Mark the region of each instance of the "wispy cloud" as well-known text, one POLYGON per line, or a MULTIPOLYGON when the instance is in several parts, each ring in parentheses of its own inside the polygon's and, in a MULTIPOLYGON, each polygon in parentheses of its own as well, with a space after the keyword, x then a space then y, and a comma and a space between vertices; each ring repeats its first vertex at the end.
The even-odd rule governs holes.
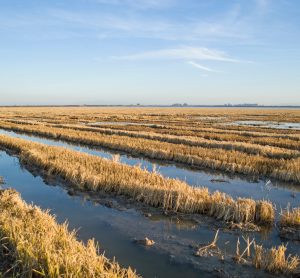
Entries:
POLYGON ((203 71, 210 72, 219 72, 217 71, 216 71, 208 67, 202 65, 193 61, 188 61, 188 64, 194 67, 203 71))
POLYGON ((127 6, 136 9, 157 9, 166 8, 174 5, 177 1, 175 0, 90 0, 101 4, 110 5, 114 5, 127 6))
POLYGON ((113 56, 114 59, 125 60, 148 60, 152 59, 183 60, 210 60, 214 61, 233 62, 242 62, 242 61, 229 57, 225 52, 213 49, 202 47, 181 47, 177 48, 165 49, 144 52, 133 54, 121 56, 113 56))
MULTIPOLYGON (((142 38, 161 40, 175 41, 183 43, 192 41, 211 42, 217 42, 242 43, 247 42, 253 39, 252 29, 256 26, 247 16, 241 16, 241 12, 238 5, 230 5, 220 13, 212 15, 208 15, 202 11, 199 16, 195 16, 189 10, 188 6, 177 0, 83 0, 90 2, 97 2, 105 6, 104 8, 100 5, 92 10, 88 9, 79 10, 74 8, 56 9, 54 5, 48 5, 46 9, 23 13, 19 16, 15 12, 11 14, 0 14, 0 28, 6 28, 14 29, 22 34, 26 32, 31 33, 36 32, 36 37, 39 38, 41 33, 47 28, 52 29, 55 33, 68 31, 69 34, 73 33, 77 38, 76 32, 88 36, 95 38, 107 39, 114 38, 142 38), (162 12, 150 11, 146 9, 161 9, 165 7, 173 7, 182 8, 188 16, 183 17, 179 16, 173 16, 171 12, 167 9, 162 12)), ((265 0, 255 0, 258 1, 267 1, 265 0)))
POLYGON ((199 10, 199 15, 191 11, 192 7, 178 0, 79 0, 86 2, 98 2, 100 5, 86 5, 87 8, 79 9, 75 7, 61 8, 49 3, 42 8, 20 14, 16 11, 8 13, 0 12, 0 31, 4 30, 8 35, 18 34, 22 37, 26 35, 31 38, 40 39, 44 37, 54 40, 58 38, 75 38, 82 37, 106 40, 124 38, 137 39, 151 39, 165 41, 173 41, 177 44, 199 44, 204 45, 208 43, 212 45, 235 45, 260 44, 268 33, 271 37, 273 33, 257 27, 263 17, 260 13, 260 7, 271 6, 271 0, 251 0, 249 4, 243 6, 238 1, 226 4, 224 9, 211 13, 204 11, 215 4, 205 3, 200 10, 198 1, 196 6, 199 10), (183 9, 182 14, 173 15, 172 10, 167 9, 158 12, 146 9, 163 9, 163 7, 171 7, 175 9, 183 9))
MULTIPOLYGON (((100 34, 104 32, 109 36, 114 38, 119 37, 146 38, 166 40, 188 41, 223 40, 231 40, 233 39, 241 41, 248 39, 246 28, 243 28, 244 24, 240 19, 240 21, 232 20, 232 16, 231 12, 228 16, 222 16, 223 20, 217 20, 214 18, 209 19, 204 17, 198 18, 189 17, 180 21, 167 17, 151 17, 146 14, 137 12, 132 13, 128 12, 124 13, 114 12, 88 12, 90 13, 58 9, 50 9, 48 12, 50 17, 67 26, 80 29, 85 28, 93 31, 96 37, 100 34)), ((118 4, 119 0, 112 1, 118 4)), ((108 0, 100 0, 102 3, 108 0)), ((154 2, 148 1, 154 5, 154 2)))

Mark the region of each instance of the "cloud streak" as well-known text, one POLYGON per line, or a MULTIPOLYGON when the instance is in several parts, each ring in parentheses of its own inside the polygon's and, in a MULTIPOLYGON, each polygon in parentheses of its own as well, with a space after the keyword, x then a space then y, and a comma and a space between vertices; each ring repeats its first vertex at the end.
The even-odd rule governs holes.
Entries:
MULTIPOLYGON (((48 16, 52 19, 64 25, 74 28, 93 30, 94 34, 106 32, 112 38, 121 37, 142 38, 146 38, 175 41, 220 40, 230 40, 234 39, 239 41, 247 40, 248 36, 242 20, 238 22, 225 19, 220 21, 213 18, 196 18, 190 17, 186 18, 181 21, 175 21, 170 17, 150 17, 142 12, 128 12, 124 13, 107 11, 105 12, 90 12, 90 13, 58 9, 49 9, 48 16), (240 31, 243 27, 243 32, 240 31)), ((114 0, 115 5, 121 1, 114 0)), ((231 14, 226 17, 232 18, 231 14)), ((99 0, 105 2, 108 0, 99 0)), ((149 1, 154 4, 154 2, 149 1)))
POLYGON ((112 58, 114 59, 131 61, 146 60, 206 60, 226 62, 244 62, 239 60, 231 58, 232 57, 227 56, 225 52, 213 49, 202 47, 180 47, 178 48, 174 48, 157 50, 138 53, 128 55, 120 56, 113 56, 112 58))
POLYGON ((97 3, 107 5, 111 5, 126 6, 135 9, 142 9, 140 10, 147 9, 161 9, 169 7, 174 5, 175 4, 176 0, 91 0, 97 3))
POLYGON ((189 61, 188 64, 194 67, 203 71, 210 72, 216 72, 214 73, 219 72, 212 69, 202 65, 193 61, 189 61))
MULTIPOLYGON (((193 15, 190 11, 189 6, 178 0, 83 0, 94 3, 99 3, 99 5, 93 5, 93 9, 84 9, 80 10, 73 8, 58 8, 52 5, 48 5, 46 9, 39 10, 34 12, 27 12, 21 15, 15 13, 9 14, 0 14, 0 28, 12 29, 22 33, 36 33, 36 37, 39 38, 41 34, 46 28, 56 33, 67 31, 69 34, 74 33, 86 34, 92 38, 108 39, 113 38, 142 38, 182 42, 213 42, 246 43, 252 40, 254 36, 253 31, 255 25, 252 16, 241 16, 241 12, 238 5, 230 5, 221 13, 209 15, 203 12, 198 16, 193 15), (173 15, 168 8, 181 8, 189 15, 184 17, 173 15), (159 11, 149 11, 146 9, 166 9, 159 11)), ((262 2, 267 0, 255 0, 262 2)))

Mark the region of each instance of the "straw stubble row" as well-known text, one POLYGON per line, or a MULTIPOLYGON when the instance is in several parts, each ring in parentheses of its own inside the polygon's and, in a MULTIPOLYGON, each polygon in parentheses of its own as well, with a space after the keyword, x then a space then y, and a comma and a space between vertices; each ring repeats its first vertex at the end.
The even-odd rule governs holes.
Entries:
POLYGON ((102 191, 127 196, 127 197, 154 207, 161 207, 165 210, 176 211, 184 213, 196 213, 209 215, 221 220, 247 223, 252 222, 258 224, 273 223, 275 212, 272 204, 267 201, 256 201, 252 199, 241 198, 235 199, 224 193, 218 192, 210 193, 207 188, 202 187, 198 188, 190 186, 184 182, 174 179, 165 178, 159 174, 144 170, 137 166, 133 167, 109 160, 59 147, 55 147, 0 135, 0 145, 4 148, 12 150, 18 153, 22 162, 31 166, 37 167, 45 171, 48 175, 59 176, 63 178, 78 189, 88 191, 102 191))

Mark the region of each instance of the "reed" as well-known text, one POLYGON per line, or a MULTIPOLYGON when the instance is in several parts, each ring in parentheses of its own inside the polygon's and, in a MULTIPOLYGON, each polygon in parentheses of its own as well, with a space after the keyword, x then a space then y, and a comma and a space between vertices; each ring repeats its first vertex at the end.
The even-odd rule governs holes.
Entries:
POLYGON ((101 134, 88 131, 80 131, 69 129, 56 128, 40 125, 37 126, 33 125, 15 125, 2 122, 0 126, 7 129, 29 133, 55 139, 60 139, 71 142, 95 146, 103 147, 126 152, 136 155, 141 155, 150 158, 177 162, 196 167, 203 167, 215 169, 233 173, 270 177, 286 181, 300 182, 300 158, 287 159, 274 159, 258 155, 251 155, 234 150, 213 149, 197 146, 190 146, 182 144, 176 144, 141 138, 128 137, 128 136, 101 134))
POLYGON ((9 150, 17 152, 22 162, 31 166, 37 167, 48 175, 60 176, 73 186, 79 190, 86 191, 103 191, 114 194, 126 196, 136 201, 141 202, 154 207, 160 207, 168 211, 187 213, 207 214, 221 220, 237 222, 253 222, 257 224, 271 224, 274 220, 274 209, 271 203, 266 201, 255 201, 251 199, 239 198, 235 200, 227 194, 219 192, 209 193, 207 188, 200 188, 192 187, 184 182, 174 179, 165 178, 157 173, 144 170, 137 166, 133 167, 109 160, 59 147, 55 147, 0 135, 0 146, 9 150))
POLYGON ((281 212, 280 219, 279 223, 281 227, 291 227, 300 229, 300 207, 291 209, 288 208, 281 212))
MULTIPOLYGON (((227 139, 231 135, 231 140, 238 141, 248 141, 252 138, 257 138, 270 139, 274 138, 289 139, 295 141, 300 141, 299 134, 295 133, 291 134, 280 131, 280 133, 271 131, 267 132, 265 129, 262 131, 255 131, 239 130, 225 129, 220 125, 212 127, 207 125, 194 127, 185 126, 169 125, 165 123, 164 125, 150 124, 146 125, 142 123, 140 124, 133 124, 121 125, 117 122, 103 124, 99 123, 87 122, 88 126, 101 128, 105 127, 107 128, 119 130, 142 131, 154 132, 162 134, 169 134, 179 136, 188 136, 203 137, 213 133, 214 136, 221 135, 228 135, 223 138, 227 139)), ((10 120, 11 122, 16 123, 24 124, 29 121, 10 120)), ((66 123, 60 121, 55 124, 60 125, 66 124, 66 123)), ((271 143, 275 144, 275 141, 271 141, 271 143)), ((216 137, 216 140, 221 138, 216 137)))
POLYGON ((32 117, 19 119, 19 117, 10 119, 3 117, 3 120, 19 124, 36 124, 41 123, 57 125, 74 124, 83 123, 93 127, 104 127, 112 129, 143 132, 145 131, 180 136, 193 136, 203 138, 209 137, 211 139, 221 141, 234 141, 245 142, 262 145, 276 146, 286 148, 299 149, 299 144, 296 143, 300 141, 299 133, 295 130, 281 130, 261 128, 260 130, 248 130, 249 127, 243 127, 226 125, 226 126, 220 124, 216 125, 199 124, 195 125, 194 124, 190 125, 184 121, 179 121, 175 124, 170 124, 166 119, 162 120, 159 124, 148 121, 141 120, 137 121, 129 117, 125 120, 130 123, 122 126, 123 121, 120 122, 115 119, 111 119, 111 123, 106 122, 106 118, 97 119, 104 122, 103 124, 99 123, 95 123, 92 119, 86 120, 75 117, 78 120, 70 120, 63 117, 56 119, 41 117, 42 118, 32 117))
POLYGON ((192 122, 193 118, 198 120, 193 123, 211 122, 213 118, 221 118, 222 121, 249 120, 257 120, 283 122, 299 122, 300 118, 299 110, 295 109, 250 109, 244 108, 240 109, 236 108, 178 108, 174 107, 170 108, 150 108, 142 107, 138 108, 118 107, 33 107, 13 107, 7 108, 1 107, 0 113, 6 117, 9 116, 15 116, 21 118, 35 117, 44 118, 46 113, 48 118, 55 119, 65 119, 75 120, 79 118, 87 120, 102 119, 113 120, 125 120, 129 118, 137 120, 146 120, 157 121, 162 120, 192 122))
POLYGON ((239 237, 237 241, 236 254, 233 258, 237 263, 249 263, 249 258, 250 258, 254 267, 258 269, 263 269, 270 273, 277 274, 283 274, 294 277, 300 270, 299 268, 300 262, 299 256, 290 254, 286 256, 287 247, 282 244, 277 247, 273 247, 270 249, 264 249, 263 246, 256 243, 254 237, 251 242, 248 236, 245 239, 244 235, 243 238, 246 244, 246 247, 243 252, 240 252, 240 244, 239 237), (253 244, 253 255, 251 256, 252 246, 253 244))
MULTIPOLYGON (((167 108, 71 108, 52 108, 0 108, 0 118, 7 120, 11 120, 19 123, 30 122, 40 122, 56 124, 77 123, 91 123, 99 121, 124 122, 132 122, 138 124, 135 126, 126 126, 126 130, 133 129, 139 131, 154 130, 161 133, 179 136, 196 136, 202 138, 223 141, 236 141, 267 146, 279 147, 296 150, 300 150, 299 143, 292 141, 295 140, 299 142, 299 131, 290 129, 280 130, 260 127, 240 126, 229 125, 230 123, 239 120, 260 120, 277 122, 279 121, 300 122, 299 110, 278 110, 222 109, 193 109, 189 108, 185 109, 167 108)), ((116 129, 123 129, 120 125, 116 129)))
MULTIPOLYGON (((259 145, 250 143, 243 142, 227 141, 221 141, 209 139, 185 136, 185 137, 180 136, 168 135, 162 135, 157 133, 151 132, 145 132, 141 131, 137 132, 133 131, 119 130, 104 128, 85 127, 76 125, 69 125, 62 124, 58 125, 54 125, 53 127, 83 131, 93 132, 96 134, 117 135, 130 137, 147 139, 176 144, 181 144, 189 146, 195 146, 207 148, 230 150, 234 150, 245 153, 255 155, 260 155, 272 158, 276 158, 280 159, 282 158, 287 159, 300 157, 300 152, 276 147, 264 146, 259 145)), ((1 128, 1 122, 0 125, 1 128)))
POLYGON ((0 276, 2 271, 3 277, 19 277, 23 278, 40 277, 58 278, 59 277, 86 277, 131 278, 139 276, 130 268, 126 269, 119 266, 117 262, 108 260, 104 255, 99 254, 98 247, 94 240, 89 240, 86 245, 84 243, 77 241, 75 231, 69 232, 66 223, 61 225, 56 223, 55 217, 35 206, 26 204, 15 190, 0 190, 0 235, 1 239, 0 252, 1 265, 0 276))
POLYGON ((258 245, 254 242, 254 254, 252 264, 257 268, 265 269, 267 271, 271 273, 292 275, 299 272, 298 267, 300 263, 299 257, 297 256, 286 255, 286 251, 287 249, 285 245, 281 245, 277 247, 274 247, 268 250, 264 249, 262 245, 258 245))
POLYGON ((299 140, 299 136, 296 134, 291 135, 283 134, 278 135, 270 133, 267 135, 264 134, 260 136, 255 135, 258 133, 250 133, 244 134, 238 131, 238 134, 232 133, 232 131, 223 130, 219 130, 215 128, 203 128, 199 129, 193 128, 166 126, 163 128, 158 128, 139 126, 127 126, 123 127, 118 125, 91 125, 94 127, 102 128, 104 127, 112 129, 121 130, 144 131, 153 132, 161 134, 178 136, 179 137, 183 137, 190 136, 223 142, 230 142, 234 141, 237 142, 253 144, 262 146, 266 146, 282 148, 289 150, 300 150, 299 140))

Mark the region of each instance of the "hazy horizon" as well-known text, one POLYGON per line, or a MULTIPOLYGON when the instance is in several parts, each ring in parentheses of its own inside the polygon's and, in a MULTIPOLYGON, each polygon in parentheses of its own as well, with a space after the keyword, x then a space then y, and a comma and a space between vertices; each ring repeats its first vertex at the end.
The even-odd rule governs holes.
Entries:
POLYGON ((300 107, 300 105, 293 104, 289 105, 283 105, 277 104, 271 105, 267 104, 247 103, 238 103, 234 104, 230 103, 220 104, 205 104, 197 103, 193 104, 181 103, 159 104, 159 103, 152 104, 134 103, 124 104, 120 103, 110 104, 96 104, 98 103, 90 104, 76 104, 72 103, 60 104, 46 103, 44 104, 8 104, 0 105, 0 107, 66 107, 70 106, 79 107, 116 107, 120 106, 129 107, 174 107, 176 108, 195 107, 203 108, 208 107, 213 107, 236 108, 234 107, 241 108, 254 108, 259 107, 257 108, 280 107, 300 107))
POLYGON ((140 103, 144 105, 171 105, 175 103, 187 103, 191 105, 214 105, 250 103, 257 103, 261 105, 300 105, 300 2, 289 0, 210 1, 192 0, 183 1, 175 0, 62 0, 45 1, 33 0, 11 0, 0 2, 0 93, 0 105, 127 105, 140 103))

